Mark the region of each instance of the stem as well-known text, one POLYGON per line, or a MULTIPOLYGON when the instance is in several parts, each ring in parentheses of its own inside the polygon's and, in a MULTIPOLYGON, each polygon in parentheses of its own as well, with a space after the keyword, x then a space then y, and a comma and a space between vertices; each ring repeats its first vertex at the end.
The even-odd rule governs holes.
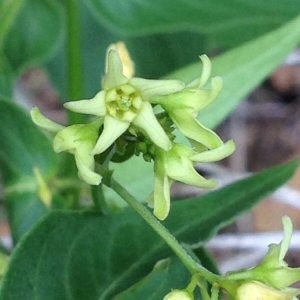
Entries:
MULTIPOLYGON (((80 32, 81 31, 80 24, 80 5, 78 0, 66 0, 67 22, 67 56, 68 90, 68 100, 78 100, 83 97, 84 92, 83 83, 83 69, 81 45, 80 32)), ((83 115, 68 111, 68 124, 81 123, 84 117, 83 115)))
POLYGON ((101 182, 100 185, 96 186, 91 186, 91 189, 93 201, 95 206, 96 210, 100 211, 104 213, 107 213, 107 207, 104 196, 103 189, 103 185, 101 182))
POLYGON ((137 200, 130 194, 112 177, 111 177, 108 185, 130 205, 160 236, 169 246, 175 253, 187 268, 192 274, 198 274, 206 279, 211 282, 215 282, 218 278, 218 276, 212 273, 202 266, 197 263, 186 251, 179 243, 175 238, 155 217, 137 200))

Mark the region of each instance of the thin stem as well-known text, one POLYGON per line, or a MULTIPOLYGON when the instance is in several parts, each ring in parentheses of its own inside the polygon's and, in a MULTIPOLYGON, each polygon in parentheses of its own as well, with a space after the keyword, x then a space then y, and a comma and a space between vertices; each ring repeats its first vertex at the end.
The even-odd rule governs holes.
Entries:
POLYGON ((175 238, 155 217, 137 200, 130 194, 111 176, 108 185, 128 203, 148 224, 154 229, 169 246, 175 253, 187 268, 192 274, 198 274, 203 277, 207 280, 211 282, 215 282, 218 278, 218 276, 212 273, 202 266, 197 263, 186 251, 179 243, 175 238))
POLYGON ((95 206, 96 210, 103 212, 103 213, 107 213, 107 207, 104 196, 103 189, 103 184, 101 183, 100 185, 96 186, 91 186, 91 189, 93 201, 95 206))
MULTIPOLYGON (((80 30, 81 32, 80 23, 80 4, 78 0, 66 0, 67 20, 67 55, 68 71, 67 69, 68 77, 68 98, 73 101, 78 100, 82 98, 84 93, 83 80, 83 71, 82 54, 81 47, 80 30)), ((81 123, 83 120, 84 116, 80 114, 75 113, 68 111, 68 124, 81 123)))

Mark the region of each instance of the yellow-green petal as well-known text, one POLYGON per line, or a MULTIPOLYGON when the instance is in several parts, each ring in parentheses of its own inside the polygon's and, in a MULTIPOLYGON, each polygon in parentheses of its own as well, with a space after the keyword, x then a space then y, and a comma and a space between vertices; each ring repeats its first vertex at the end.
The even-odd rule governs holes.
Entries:
POLYGON ((47 118, 43 115, 41 114, 40 110, 36 107, 34 107, 30 112, 33 122, 40 127, 49 131, 56 132, 57 132, 65 128, 65 126, 63 126, 47 118))
POLYGON ((154 96, 165 95, 177 92, 183 89, 185 85, 184 84, 184 83, 178 80, 155 80, 139 78, 133 78, 128 82, 133 86, 138 89, 143 99, 144 100, 148 101, 149 100, 154 96))
POLYGON ((76 164, 78 169, 78 174, 79 178, 86 182, 87 184, 94 185, 99 185, 102 179, 102 177, 97 173, 93 171, 94 169, 94 159, 90 152, 91 149, 86 149, 86 153, 82 153, 82 151, 75 151, 74 155, 75 157, 76 164))
POLYGON ((103 116, 105 115, 107 111, 105 103, 105 91, 100 91, 93 99, 74 101, 68 102, 64 104, 64 107, 70 110, 71 111, 84 114, 88 114, 98 116, 103 116))
POLYGON ((111 115, 106 115, 104 119, 104 128, 94 148, 91 153, 93 155, 99 154, 103 152, 111 146, 117 138, 121 136, 128 128, 130 124, 130 123, 126 121, 117 120, 116 118, 109 116, 111 115))
POLYGON ((214 149, 220 147, 223 143, 217 134, 203 125, 192 115, 181 110, 175 110, 170 113, 170 116, 173 121, 181 133, 187 137, 205 146, 209 149, 214 149))
POLYGON ((201 188, 213 188, 217 186, 217 182, 215 180, 211 179, 206 179, 196 172, 193 165, 189 159, 185 157, 179 157, 175 159, 173 158, 169 158, 167 163, 167 167, 166 169, 168 177, 172 179, 183 183, 201 188))
POLYGON ((153 205, 154 209, 153 212, 156 217, 161 220, 163 220, 168 216, 170 209, 170 182, 165 171, 163 160, 157 160, 156 162, 155 160, 154 171, 155 175, 154 184, 153 205))
POLYGON ((119 86, 128 82, 128 78, 124 76, 122 62, 116 50, 110 49, 107 54, 106 67, 106 73, 103 79, 102 86, 104 90, 108 90, 115 87, 119 86))
POLYGON ((208 150, 194 155, 190 157, 191 160, 197 162, 213 162, 218 161, 227 157, 231 155, 235 150, 235 146, 234 142, 231 140, 212 150, 208 150))
POLYGON ((159 147, 167 151, 171 148, 171 143, 167 135, 162 127, 157 120, 154 113, 151 105, 149 102, 145 102, 142 108, 133 121, 133 124, 145 131, 145 132, 152 141, 154 143, 159 147))

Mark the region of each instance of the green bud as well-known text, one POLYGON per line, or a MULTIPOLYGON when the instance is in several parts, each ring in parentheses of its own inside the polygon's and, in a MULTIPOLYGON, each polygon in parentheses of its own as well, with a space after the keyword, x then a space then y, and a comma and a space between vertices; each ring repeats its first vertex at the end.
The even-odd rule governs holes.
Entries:
POLYGON ((165 300, 194 300, 194 296, 187 292, 188 291, 182 290, 173 290, 162 299, 165 300))

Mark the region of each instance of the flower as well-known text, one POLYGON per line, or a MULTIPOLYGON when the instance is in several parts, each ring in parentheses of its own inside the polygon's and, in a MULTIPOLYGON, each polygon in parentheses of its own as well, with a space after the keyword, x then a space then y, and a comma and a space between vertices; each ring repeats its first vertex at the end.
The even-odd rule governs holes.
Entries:
POLYGON ((74 155, 78 171, 78 176, 87 183, 93 185, 98 185, 101 181, 101 176, 94 171, 94 157, 91 153, 92 149, 94 149, 99 133, 99 128, 103 125, 103 120, 99 119, 89 124, 78 124, 67 127, 58 124, 48 119, 41 114, 38 108, 33 108, 31 111, 32 120, 39 126, 45 129, 54 132, 58 132, 54 138, 53 143, 54 151, 58 153, 64 151, 68 152, 74 155))
POLYGON ((76 112, 93 115, 104 118, 104 128, 92 151, 92 155, 99 154, 103 152, 113 144, 115 140, 119 137, 130 127, 131 123, 143 131, 155 145, 167 151, 171 148, 171 143, 166 133, 159 123, 156 118, 149 100, 153 97, 174 93, 184 88, 184 83, 177 80, 151 80, 139 78, 131 78, 133 65, 123 43, 110 47, 107 53, 106 66, 106 73, 103 79, 102 84, 103 90, 98 93, 94 98, 87 100, 74 101, 65 103, 65 107, 70 110, 76 112))
POLYGON ((154 181, 154 194, 149 200, 149 205, 154 207, 154 214, 158 219, 163 220, 167 217, 170 209, 170 184, 175 180, 194 186, 202 188, 214 188, 217 184, 215 180, 211 179, 206 179, 196 172, 194 165, 195 162, 207 162, 216 161, 230 155, 235 149, 233 141, 228 141, 228 142, 213 150, 206 151, 199 153, 184 145, 172 143, 172 148, 168 151, 164 151, 158 147, 155 152, 154 165, 155 180, 154 181))
POLYGON ((284 228, 284 237, 281 243, 277 244, 272 244, 269 246, 269 250, 265 257, 259 265, 250 269, 232 272, 224 276, 219 282, 220 286, 224 288, 233 296, 238 300, 249 300, 253 299, 264 300, 273 300, 282 299, 284 300, 297 299, 296 296, 300 293, 300 289, 292 288, 288 287, 292 284, 300 280, 300 268, 290 268, 284 260, 284 258, 289 248, 292 234, 292 223, 290 217, 284 216, 282 220, 284 228))
POLYGON ((157 96, 150 100, 152 103, 161 105, 167 112, 174 123, 182 134, 191 140, 193 144, 199 151, 203 151, 205 149, 214 149, 220 147, 223 143, 216 133, 202 125, 196 118, 201 110, 208 106, 213 101, 214 101, 219 94, 222 88, 222 79, 219 77, 212 78, 211 83, 211 90, 202 89, 207 82, 210 75, 211 65, 209 58, 205 55, 201 55, 200 58, 203 64, 203 69, 201 77, 193 81, 182 90, 166 96, 157 96))
POLYGON ((185 290, 180 290, 174 289, 163 298, 163 300, 194 300, 194 296, 189 293, 185 290))
POLYGON ((281 243, 277 244, 272 244, 269 246, 269 250, 262 262, 256 267, 251 270, 252 275, 255 279, 265 283, 273 287, 278 289, 282 289, 289 286, 294 283, 300 280, 300 267, 296 268, 290 268, 284 260, 284 258, 289 248, 291 240, 293 227, 292 222, 290 218, 285 215, 282 220, 284 228, 284 237, 281 243))

